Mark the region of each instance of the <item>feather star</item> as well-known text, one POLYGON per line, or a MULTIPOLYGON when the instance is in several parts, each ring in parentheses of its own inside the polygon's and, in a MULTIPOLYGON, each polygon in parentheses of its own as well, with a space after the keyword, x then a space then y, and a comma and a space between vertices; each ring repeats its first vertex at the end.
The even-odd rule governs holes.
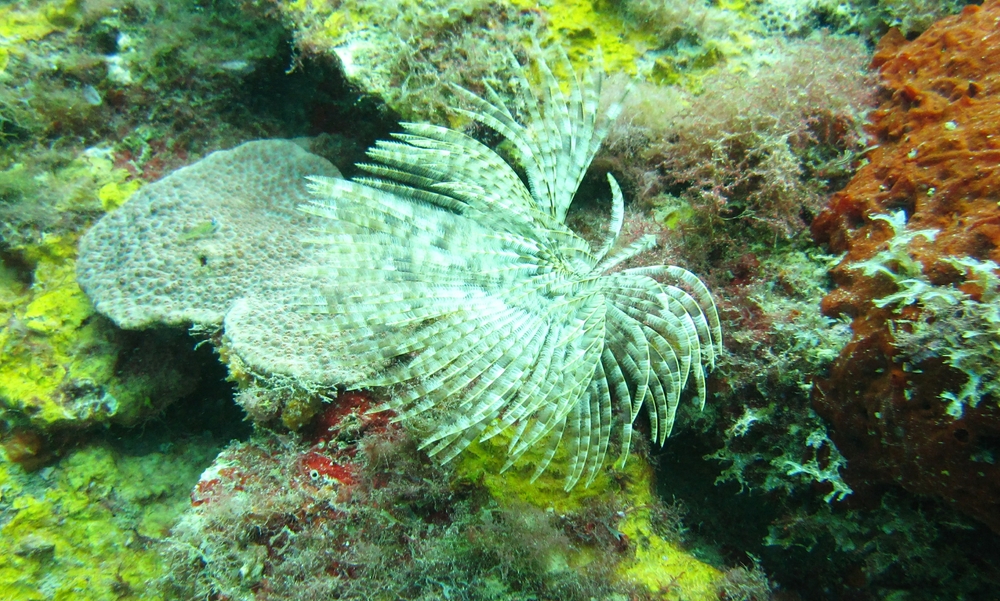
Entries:
POLYGON ((429 124, 405 123, 394 141, 382 141, 367 152, 373 163, 359 165, 369 176, 348 180, 312 178, 313 200, 301 210, 325 219, 313 242, 323 246, 323 264, 314 271, 324 283, 324 298, 310 310, 328 314, 324 324, 334 332, 345 358, 367 374, 347 388, 392 387, 391 399, 377 410, 395 410, 398 420, 429 419, 433 425, 421 444, 430 455, 447 462, 474 441, 506 432, 510 438, 506 470, 530 448, 543 444, 534 479, 546 469, 561 444, 568 444, 567 492, 583 477, 588 486, 605 461, 615 412, 621 415, 621 466, 628 456, 633 424, 643 404, 648 410, 652 438, 661 445, 671 430, 682 391, 691 377, 701 407, 705 401, 705 375, 722 351, 719 316, 709 290, 695 275, 679 267, 660 265, 615 270, 623 261, 657 245, 653 235, 612 253, 625 216, 621 189, 611 174, 612 218, 602 245, 596 249, 565 225, 566 214, 583 177, 621 107, 624 91, 600 110, 603 70, 593 69, 578 77, 563 55, 561 65, 572 79, 565 94, 543 58, 536 61, 539 85, 530 85, 524 67, 511 58, 526 124, 519 123, 509 105, 487 84, 486 100, 458 86, 453 89, 471 108, 460 112, 506 138, 527 182, 494 150, 461 132, 429 124))

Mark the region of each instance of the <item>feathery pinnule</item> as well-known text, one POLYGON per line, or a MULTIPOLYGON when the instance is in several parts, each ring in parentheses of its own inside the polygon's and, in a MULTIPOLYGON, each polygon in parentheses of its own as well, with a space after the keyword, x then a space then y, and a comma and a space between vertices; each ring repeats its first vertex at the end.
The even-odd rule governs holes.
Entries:
POLYGON ((589 485, 604 463, 616 414, 621 422, 621 464, 627 459, 633 423, 644 405, 649 411, 653 439, 662 443, 672 429, 682 390, 693 377, 699 402, 706 402, 705 375, 722 351, 720 321, 711 293, 697 277, 682 268, 661 265, 610 272, 622 262, 657 244, 652 235, 614 252, 624 218, 624 199, 618 183, 608 174, 612 200, 611 220, 605 237, 597 250, 567 227, 564 220, 573 198, 610 125, 621 110, 621 96, 599 109, 604 72, 595 68, 578 77, 565 56, 560 54, 560 69, 572 78, 565 93, 543 59, 536 60, 537 85, 531 85, 526 69, 511 57, 524 123, 489 85, 484 99, 458 86, 454 91, 470 107, 459 111, 507 138, 528 184, 497 152, 463 133, 433 125, 407 123, 393 141, 381 141, 367 153, 372 162, 359 166, 368 174, 353 181, 314 178, 310 187, 315 199, 302 210, 324 218, 325 225, 310 242, 325 248, 324 261, 312 271, 325 284, 326 306, 309 308, 329 313, 325 326, 336 332, 347 361, 364 373, 365 364, 387 366, 347 384, 350 388, 391 387, 392 397, 380 410, 393 409, 400 421, 428 415, 434 426, 421 445, 432 455, 446 462, 475 441, 510 432, 507 469, 531 448, 542 448, 534 476, 543 473, 563 443, 568 447, 567 491, 582 479, 589 485))

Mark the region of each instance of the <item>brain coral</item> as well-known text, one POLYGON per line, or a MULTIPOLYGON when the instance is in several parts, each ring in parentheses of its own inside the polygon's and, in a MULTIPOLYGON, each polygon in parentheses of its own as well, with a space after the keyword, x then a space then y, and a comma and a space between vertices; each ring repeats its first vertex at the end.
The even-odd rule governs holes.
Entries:
POLYGON ((247 143, 230 150, 215 152, 195 164, 179 170, 139 191, 128 203, 101 219, 81 240, 77 271, 78 281, 98 309, 124 328, 139 328, 157 323, 218 325, 236 301, 252 293, 274 296, 296 273, 292 266, 304 263, 310 250, 302 245, 301 234, 311 218, 295 209, 307 199, 305 176, 321 174, 337 177, 339 173, 328 161, 310 153, 290 141, 268 140, 247 143))
MULTIPOLYGON (((901 258, 884 263, 882 273, 871 272, 871 264, 886 256, 897 233, 883 215, 906 215, 905 235, 914 238, 905 250, 914 266, 910 282, 925 283, 933 293, 981 298, 969 278, 955 267, 955 260, 1000 262, 1000 66, 1000 2, 993 1, 937 23, 911 43, 897 33, 887 35, 874 59, 880 70, 887 99, 874 115, 871 130, 878 146, 868 155, 870 162, 812 224, 816 239, 847 255, 832 274, 837 287, 822 303, 825 314, 852 316, 853 338, 836 361, 830 377, 816 388, 815 409, 834 426, 832 437, 849 461, 852 485, 898 483, 911 492, 937 496, 1000 531, 1000 409, 995 398, 958 412, 941 398, 965 385, 967 378, 929 348, 924 357, 905 356, 898 344, 899 333, 925 324, 927 307, 915 302, 901 308, 881 301, 903 290, 901 258), (933 229, 937 235, 916 235, 933 229)), ((944 336, 941 321, 927 331, 944 336)), ((984 377, 997 378, 995 365, 984 377)), ((977 332, 964 332, 967 341, 977 332)))

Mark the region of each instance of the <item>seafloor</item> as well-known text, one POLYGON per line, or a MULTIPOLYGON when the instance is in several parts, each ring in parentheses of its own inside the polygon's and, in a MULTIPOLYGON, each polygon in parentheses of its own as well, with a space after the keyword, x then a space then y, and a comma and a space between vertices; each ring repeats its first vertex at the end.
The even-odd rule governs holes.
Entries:
MULTIPOLYGON (((970 6, 958 0, 618 0, 202 0, 0 0, 0 601, 71 599, 893 600, 1000 599, 1000 0, 970 6), (592 162, 584 163, 559 238, 598 248, 615 222, 622 228, 616 249, 644 248, 607 273, 666 263, 694 274, 672 289, 659 276, 622 311, 655 316, 646 330, 608 327, 599 373, 620 364, 622 388, 572 388, 592 327, 567 325, 562 347, 583 339, 581 354, 546 372, 554 352, 521 329, 498 327, 493 296, 457 309, 472 317, 389 329, 390 316, 370 309, 367 289, 348 278, 363 256, 469 267, 493 228, 550 235, 505 192, 557 178, 556 167, 533 170, 523 145, 456 86, 510 108, 512 122, 546 130, 536 151, 619 110, 592 162), (305 176, 363 176, 356 164, 380 158, 414 174, 407 183, 504 206, 461 231, 454 206, 439 220, 404 203, 391 212, 350 201, 316 210, 358 221, 341 230, 298 211, 310 199, 305 176), (434 188, 434 161, 364 154, 408 123, 432 123, 468 135, 449 167, 462 181, 434 188), (644 406, 582 404, 547 448, 542 437, 506 470, 507 449, 569 397, 620 400, 641 394, 635 376, 652 372, 664 383, 644 406), (448 365, 490 363, 448 396, 415 377, 392 382, 384 374, 433 361, 428 332, 437 332, 435 353, 463 349, 448 365), (597 87, 585 73, 606 73, 600 99, 562 122, 551 116, 597 87), (415 391, 435 403, 422 414, 371 411, 415 391), (530 387, 549 403, 516 416, 511 400, 530 387), (469 395, 506 377, 513 383, 487 408, 469 395), (494 163, 462 158, 474 148, 514 167, 502 186, 494 163), (379 334, 347 344, 350 319, 379 334), (715 341, 708 305, 721 321, 722 353, 711 355, 715 341), (458 423, 440 449, 420 442, 458 423), (487 442, 462 433, 503 423, 487 442), (661 362, 631 362, 644 343, 661 362), (664 389, 677 371, 693 375, 674 392, 664 389), (622 189, 624 213, 608 207, 616 184, 622 189)), ((566 293, 519 297, 524 313, 561 311, 593 277, 566 293)), ((399 287, 403 300, 429 312, 428 294, 459 276, 437 274, 441 280, 399 287)), ((412 204, 445 202, 428 192, 412 204)))

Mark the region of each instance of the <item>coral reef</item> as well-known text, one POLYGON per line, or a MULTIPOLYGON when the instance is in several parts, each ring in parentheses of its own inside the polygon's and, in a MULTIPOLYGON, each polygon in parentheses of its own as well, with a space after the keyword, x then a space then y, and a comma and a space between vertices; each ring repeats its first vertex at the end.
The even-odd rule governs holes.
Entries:
MULTIPOLYGON (((197 378, 194 372, 184 379, 166 358, 176 353, 177 344, 167 335, 158 340, 159 348, 154 348, 150 342, 123 335, 97 314, 75 280, 75 235, 53 233, 43 237, 38 243, 6 248, 0 284, 0 401, 4 430, 28 427, 44 430, 59 428, 79 428, 99 423, 133 424, 158 411, 189 391, 197 378), (13 255, 27 263, 7 265, 13 255), (30 282, 24 282, 26 272, 30 273, 30 282), (152 362, 154 354, 160 362, 152 362)), ((18 454, 18 461, 32 461, 30 457, 22 452, 18 454)))
POLYGON ((98 222, 81 240, 77 279, 99 309, 123 328, 137 328, 160 324, 190 326, 208 335, 230 360, 232 376, 254 390, 242 395, 252 416, 265 420, 280 414, 287 426, 301 426, 315 414, 315 397, 303 392, 284 399, 282 390, 309 388, 312 381, 346 380, 343 358, 336 356, 310 327, 310 317, 293 311, 279 312, 275 308, 291 305, 314 284, 302 272, 304 266, 315 263, 312 250, 301 242, 309 230, 310 217, 296 210, 307 199, 305 176, 340 176, 334 165, 287 140, 252 141, 230 150, 217 152, 142 189, 131 202, 98 222), (253 395, 259 390, 276 413, 267 413, 253 395), (274 379, 294 374, 298 380, 285 388, 274 379), (248 323, 242 317, 252 306, 260 318, 248 323), (224 319, 226 340, 220 339, 224 319), (233 346, 242 350, 240 356, 232 352, 233 346), (256 385, 269 380, 270 386, 256 385))
MULTIPOLYGON (((935 94, 967 90, 948 110, 988 99, 974 60, 951 63, 959 77, 886 88, 907 109, 888 112, 928 143, 904 160, 906 131, 866 143, 860 129, 872 87, 866 45, 895 23, 910 38, 961 3, 917 0, 766 0, 751 2, 443 0, 386 4, 368 0, 219 0, 191 3, 156 0, 20 0, 0 7, 0 373, 2 451, 10 463, 0 464, 0 530, 0 594, 18 598, 188 598, 195 594, 276 599, 314 594, 393 598, 804 599, 992 599, 1000 570, 998 536, 953 507, 952 498, 893 483, 932 476, 913 462, 885 469, 877 436, 918 450, 940 468, 932 443, 971 460, 935 477, 963 487, 969 462, 992 475, 998 439, 961 425, 996 410, 996 277, 989 222, 969 221, 963 189, 988 196, 993 170, 965 115, 934 116, 935 94), (671 444, 652 450, 650 417, 639 411, 630 461, 596 470, 591 487, 562 491, 574 456, 564 444, 533 483, 538 447, 501 475, 510 435, 474 443, 446 468, 431 462, 404 431, 364 409, 387 398, 358 396, 285 374, 301 366, 264 362, 316 353, 316 331, 307 319, 278 338, 288 316, 272 311, 270 325, 260 326, 267 303, 233 281, 189 337, 175 312, 173 326, 123 332, 94 310, 73 280, 79 233, 106 211, 132 211, 173 183, 156 181, 214 151, 259 138, 318 136, 296 142, 351 176, 364 148, 398 130, 397 118, 445 123, 509 158, 510 145, 456 109, 476 108, 448 87, 455 82, 483 96, 488 84, 517 105, 505 48, 523 62, 535 41, 564 48, 575 71, 593 66, 600 47, 614 93, 634 79, 634 101, 567 209, 566 225, 597 249, 606 240, 609 171, 624 187, 623 242, 655 235, 659 246, 620 265, 679 264, 699 274, 711 288, 727 332, 726 349, 706 383, 706 410, 682 397, 671 444), (833 284, 826 274, 832 262, 803 233, 813 215, 864 161, 889 156, 914 168, 898 179, 964 177, 946 197, 913 195, 917 209, 941 201, 934 218, 884 194, 895 185, 883 161, 863 173, 881 178, 845 205, 863 207, 846 223, 827 228, 833 252, 857 248, 833 275, 888 332, 877 347, 899 360, 872 364, 899 376, 941 429, 935 441, 896 437, 899 422, 863 421, 856 432, 845 414, 870 408, 819 402, 834 376, 867 384, 871 373, 828 369, 855 329, 868 327, 851 310, 825 316, 816 309, 833 284), (191 475, 234 438, 189 501, 191 475), (948 160, 922 162, 929 143, 954 143, 948 160), (954 217, 983 241, 959 249, 954 217), (223 421, 233 429, 189 444, 186 433, 215 429, 223 421), (185 515, 163 554, 158 542, 184 506, 185 515)), ((169 294, 206 283, 198 253, 241 238, 193 212, 180 229, 162 230, 165 255, 190 258, 176 288, 149 305, 154 322, 177 305, 169 294)), ((315 251, 289 244, 282 231, 242 250, 245 266, 315 251)), ((902 55, 894 60, 897 80, 911 67, 902 55)), ((555 66, 556 79, 567 81, 570 69, 555 66)), ((930 55, 919 51, 920 76, 930 55)))
POLYGON ((158 546, 189 501, 188 491, 205 465, 218 450, 213 440, 197 438, 168 444, 157 450, 138 450, 96 441, 72 452, 38 474, 26 474, 19 467, 0 458, 0 534, 4 541, 0 555, 0 597, 10 601, 39 601, 43 599, 78 599, 88 601, 106 601, 131 598, 164 599, 146 585, 164 576, 168 566, 161 559, 158 546))
POLYGON ((303 436, 260 432, 247 442, 231 444, 203 474, 192 495, 192 506, 173 531, 170 542, 171 574, 160 586, 169 595, 223 596, 233 599, 310 599, 325 595, 339 598, 486 599, 506 598, 583 599, 628 593, 637 599, 664 592, 665 598, 714 599, 718 572, 683 553, 660 518, 666 511, 649 494, 649 471, 632 471, 636 479, 626 487, 613 486, 579 499, 571 509, 560 505, 567 496, 557 479, 530 499, 494 494, 471 476, 482 471, 471 457, 457 473, 430 461, 399 426, 390 424, 386 414, 367 414, 374 401, 360 393, 346 393, 324 409, 303 436))
POLYGON ((909 44, 897 33, 887 34, 874 58, 882 77, 885 100, 873 116, 870 129, 876 146, 866 155, 869 162, 813 223, 815 239, 846 255, 832 273, 838 288, 823 300, 824 314, 851 317, 854 335, 814 394, 815 410, 832 425, 831 436, 851 464, 847 481, 870 490, 895 482, 911 492, 937 496, 1000 532, 1000 469, 994 456, 1000 451, 1000 408, 992 394, 997 365, 991 361, 997 326, 991 305, 996 292, 996 263, 1000 258, 1000 207, 1000 150, 995 125, 1000 116, 1000 39, 996 35, 1000 3, 988 2, 982 7, 968 7, 958 16, 942 20, 909 44))
POLYGON ((141 422, 184 394, 197 379, 197 370, 188 367, 184 379, 172 360, 191 343, 175 333, 136 335, 121 333, 95 311, 74 280, 77 241, 81 230, 96 216, 119 207, 145 183, 190 160, 189 154, 279 128, 284 116, 260 110, 260 99, 243 99, 240 84, 247 81, 266 82, 276 62, 283 77, 285 67, 277 50, 282 28, 241 3, 217 2, 211 11, 154 0, 137 2, 21 2, 0 8, 0 215, 0 288, 0 401, 3 431, 34 443, 18 446, 17 460, 36 463, 50 457, 44 447, 58 447, 67 434, 95 424, 141 422))
MULTIPOLYGON (((368 154, 380 163, 362 167, 375 176, 345 182, 331 165, 285 141, 259 141, 214 154, 143 189, 131 203, 101 219, 81 240, 78 279, 100 310, 128 329, 156 323, 225 327, 226 348, 253 372, 354 389, 397 387, 389 407, 428 433, 425 443, 446 462, 476 439, 514 431, 507 468, 532 446, 543 443, 549 451, 536 459, 536 476, 544 471, 564 435, 575 459, 565 472, 566 488, 594 480, 608 450, 615 399, 623 415, 621 462, 628 456, 633 423, 644 404, 649 411, 653 438, 662 445, 673 424, 681 392, 690 377, 704 406, 706 373, 722 350, 719 318, 710 293, 696 276, 679 267, 658 265, 619 270, 615 267, 655 244, 655 237, 644 237, 616 251, 625 204, 615 178, 608 176, 614 203, 609 229, 597 251, 563 224, 580 181, 621 107, 613 96, 601 111, 603 73, 590 71, 578 78, 565 58, 561 66, 573 78, 566 96, 544 60, 538 62, 542 85, 532 87, 518 65, 521 105, 534 106, 520 124, 491 88, 491 103, 464 91, 472 118, 494 129, 519 149, 515 164, 458 131, 410 123, 400 142, 382 142, 368 154), (304 177, 311 178, 313 198, 306 204, 304 177), (517 177, 514 165, 527 171, 528 186, 517 177), (313 224, 305 215, 319 216, 327 221, 313 224)), ((282 417, 287 425, 304 422, 303 417, 282 417)))

